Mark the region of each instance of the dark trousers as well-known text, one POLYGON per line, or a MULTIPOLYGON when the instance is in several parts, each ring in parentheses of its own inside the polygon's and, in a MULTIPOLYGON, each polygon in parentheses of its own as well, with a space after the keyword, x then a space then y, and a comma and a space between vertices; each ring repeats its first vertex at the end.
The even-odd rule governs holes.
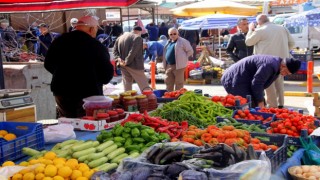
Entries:
POLYGON ((60 117, 73 118, 77 118, 85 116, 85 111, 83 108, 83 102, 82 98, 78 98, 66 96, 55 96, 55 98, 57 106, 58 114, 58 118, 60 117))

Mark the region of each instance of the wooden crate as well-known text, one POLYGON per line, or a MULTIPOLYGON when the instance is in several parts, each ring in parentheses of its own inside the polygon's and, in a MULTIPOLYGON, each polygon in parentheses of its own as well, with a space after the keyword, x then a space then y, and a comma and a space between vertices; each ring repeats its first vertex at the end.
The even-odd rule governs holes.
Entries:
POLYGON ((188 78, 186 81, 186 84, 203 85, 207 84, 206 83, 206 80, 204 79, 200 80, 196 80, 188 78))

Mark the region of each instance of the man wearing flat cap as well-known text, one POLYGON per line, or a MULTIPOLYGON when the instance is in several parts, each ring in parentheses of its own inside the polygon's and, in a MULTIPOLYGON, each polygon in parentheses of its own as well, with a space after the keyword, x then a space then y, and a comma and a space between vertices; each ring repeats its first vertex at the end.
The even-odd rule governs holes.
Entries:
POLYGON ((265 107, 264 94, 264 90, 270 86, 278 77, 280 75, 284 76, 295 73, 300 69, 301 62, 292 58, 287 58, 283 59, 279 57, 275 56, 267 55, 253 55, 242 59, 230 67, 224 72, 222 77, 221 82, 225 89, 229 94, 237 95, 241 96, 245 98, 247 95, 251 95, 252 101, 252 107, 265 107))
POLYGON ((51 89, 56 100, 59 116, 70 118, 78 118, 86 115, 83 107, 83 99, 90 96, 96 96, 103 95, 103 84, 108 84, 113 76, 114 69, 111 63, 109 54, 106 48, 99 41, 95 39, 98 28, 98 21, 95 17, 89 16, 84 16, 78 20, 75 26, 75 30, 67 33, 63 34, 53 41, 47 53, 44 64, 45 68, 53 75, 51 85, 51 89))
POLYGON ((132 32, 121 35, 116 41, 114 47, 113 52, 115 59, 119 64, 121 69, 123 83, 124 85, 124 90, 127 91, 132 90, 132 86, 133 80, 137 83, 141 91, 145 88, 149 87, 148 80, 144 73, 144 69, 143 48, 143 40, 141 36, 142 28, 138 26, 135 26, 132 32))
POLYGON ((45 24, 46 23, 41 23, 40 25, 39 23, 39 28, 40 34, 39 39, 40 45, 38 50, 38 54, 44 57, 46 56, 48 49, 52 43, 54 39, 53 35, 49 30, 49 25, 45 24))

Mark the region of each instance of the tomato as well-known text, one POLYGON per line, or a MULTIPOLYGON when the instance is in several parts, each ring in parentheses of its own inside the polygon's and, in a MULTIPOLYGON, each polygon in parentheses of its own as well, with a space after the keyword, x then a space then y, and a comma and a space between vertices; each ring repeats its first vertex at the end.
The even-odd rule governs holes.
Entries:
POLYGON ((308 135, 309 135, 315 130, 312 129, 308 129, 308 135))
POLYGON ((219 96, 214 96, 210 99, 215 102, 219 102, 221 100, 219 96))
POLYGON ((246 115, 250 114, 250 111, 247 109, 243 111, 246 115))
POLYGON ((226 101, 226 103, 231 105, 234 106, 235 104, 235 100, 231 98, 227 98, 226 101))
POLYGON ((287 132, 287 130, 285 129, 281 129, 280 132, 282 134, 286 134, 287 132))

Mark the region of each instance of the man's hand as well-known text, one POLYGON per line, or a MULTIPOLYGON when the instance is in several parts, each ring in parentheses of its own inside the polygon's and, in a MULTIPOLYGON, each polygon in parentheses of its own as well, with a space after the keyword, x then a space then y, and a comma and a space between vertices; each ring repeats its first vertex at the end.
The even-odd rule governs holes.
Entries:
POLYGON ((126 64, 127 63, 123 60, 122 60, 120 61, 119 62, 120 66, 125 66, 126 64))
POLYGON ((249 29, 250 31, 254 31, 255 29, 255 25, 252 21, 249 25, 249 29))

